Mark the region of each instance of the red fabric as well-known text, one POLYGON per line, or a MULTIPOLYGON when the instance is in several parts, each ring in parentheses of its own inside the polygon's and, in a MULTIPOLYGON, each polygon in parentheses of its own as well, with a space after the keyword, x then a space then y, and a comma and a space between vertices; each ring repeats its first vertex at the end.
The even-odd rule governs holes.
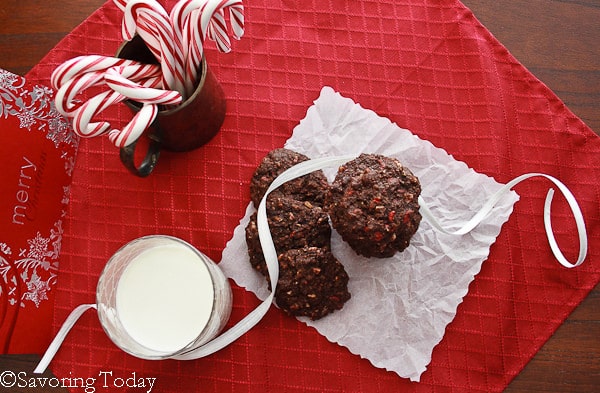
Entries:
POLYGON ((32 353, 44 351, 52 338, 52 322, 54 307, 54 297, 65 216, 67 212, 69 186, 74 165, 78 139, 74 136, 67 120, 51 108, 52 90, 46 86, 30 84, 22 77, 0 69, 0 274, 0 353, 32 353))
MULTIPOLYGON (((288 392, 311 391, 326 392, 425 391, 486 392, 501 391, 599 280, 600 201, 600 139, 549 90, 510 55, 461 3, 454 1, 316 1, 254 0, 246 2, 246 33, 229 54, 218 54, 211 45, 207 50, 208 60, 227 96, 227 115, 221 132, 207 146, 186 154, 163 154, 154 173, 147 179, 136 178, 125 171, 107 137, 82 141, 74 177, 60 269, 55 318, 56 327, 77 304, 94 301, 95 284, 106 259, 124 243, 143 234, 165 233, 186 239, 217 261, 249 201, 249 180, 257 163, 270 149, 282 146, 324 85, 331 85, 335 90, 444 149, 478 171, 505 182, 525 172, 544 172, 563 180, 577 197, 586 219, 590 243, 588 260, 576 270, 567 270, 554 261, 544 234, 541 213, 548 182, 534 179, 516 188, 521 198, 449 327, 420 383, 413 383, 378 368, 327 340, 308 327, 272 308, 261 324, 231 346, 210 357, 190 362, 138 360, 119 351, 105 336, 94 313, 87 314, 72 331, 51 367, 58 376, 97 377, 100 371, 112 371, 115 377, 157 377, 153 392, 288 392)), ((52 71, 62 61, 79 54, 114 54, 119 44, 121 13, 109 2, 73 31, 28 74, 29 79, 47 82, 52 71)), ((553 219, 559 243, 572 260, 578 249, 566 203, 558 198, 553 219)), ((235 287, 233 320, 239 319, 258 303, 252 295, 235 287)), ((127 120, 129 114, 124 108, 106 115, 127 120)))

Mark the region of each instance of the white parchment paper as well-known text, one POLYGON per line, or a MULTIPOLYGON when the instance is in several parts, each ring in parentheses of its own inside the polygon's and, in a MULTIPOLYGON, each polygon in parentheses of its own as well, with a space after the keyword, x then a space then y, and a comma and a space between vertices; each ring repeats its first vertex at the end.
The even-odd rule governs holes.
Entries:
MULTIPOLYGON (((317 321, 301 318, 303 322, 315 328, 329 340, 348 348, 351 352, 369 360, 375 366, 395 372, 402 377, 418 381, 430 362, 433 349, 442 339, 447 325, 452 321, 470 283, 479 271, 504 223, 508 219, 519 196, 511 190, 496 206, 484 221, 467 235, 459 236, 437 232, 424 218, 408 249, 388 259, 365 258, 356 254, 334 230, 332 237, 332 252, 344 265, 350 277, 349 287, 352 297, 342 309, 317 321)), ((421 180, 423 199, 441 223, 449 229, 461 227, 502 185, 491 178, 476 172, 438 148, 335 92, 324 86, 319 97, 284 146, 313 158, 365 153, 378 153, 397 158, 421 180)), ((227 276, 262 299, 268 295, 265 278, 251 268, 248 258, 244 230, 254 209, 250 204, 224 251, 220 265, 227 276)), ((337 168, 324 170, 330 181, 335 175, 337 168)))

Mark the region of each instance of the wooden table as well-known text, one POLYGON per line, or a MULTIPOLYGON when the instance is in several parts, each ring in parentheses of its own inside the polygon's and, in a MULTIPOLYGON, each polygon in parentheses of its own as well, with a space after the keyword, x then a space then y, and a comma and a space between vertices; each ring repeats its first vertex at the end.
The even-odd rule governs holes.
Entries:
MULTIPOLYGON (((507 47, 512 54, 559 96, 574 113, 600 135, 600 31, 600 5, 597 0, 562 1, 558 0, 463 0, 464 4, 468 6, 485 26, 507 47)), ((600 386, 600 287, 596 287, 509 386, 505 392, 597 392, 600 386)), ((0 10, 0 67, 24 75, 62 38, 73 28, 104 3, 104 0, 55 0, 51 2, 26 2, 18 0, 5 0, 0 10)), ((16 370, 35 364, 35 357, 20 356, 0 357, 0 368, 16 370)))

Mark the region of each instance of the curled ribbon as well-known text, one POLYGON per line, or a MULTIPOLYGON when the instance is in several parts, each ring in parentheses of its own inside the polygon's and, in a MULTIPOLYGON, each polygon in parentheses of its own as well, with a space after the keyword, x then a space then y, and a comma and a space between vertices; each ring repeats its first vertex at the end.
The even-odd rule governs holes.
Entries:
POLYGON ((491 197, 474 216, 459 229, 452 231, 445 228, 438 222, 421 197, 419 198, 420 210, 421 214, 437 230, 447 234, 462 235, 466 234, 473 230, 489 213, 497 202, 508 192, 519 183, 527 179, 534 177, 543 177, 549 180, 555 184, 564 196, 567 201, 575 219, 579 240, 579 254, 575 263, 571 263, 565 258, 556 241, 551 223, 551 205, 555 191, 551 187, 547 194, 544 206, 544 224, 546 233, 550 247, 555 257, 560 264, 567 268, 573 268, 582 264, 586 257, 587 253, 587 233, 582 212, 575 198, 569 189, 561 182, 557 179, 549 175, 541 173, 528 173, 517 177, 506 184, 491 197))
MULTIPOLYGON (((271 294, 251 312, 231 328, 207 343, 197 348, 190 349, 172 356, 173 359, 184 360, 192 360, 208 356, 231 344, 256 325, 262 319, 269 309, 273 301, 279 275, 279 266, 276 252, 268 225, 266 209, 266 199, 271 192, 285 183, 314 171, 328 167, 341 165, 357 157, 353 155, 346 156, 318 158, 302 162, 286 170, 275 179, 267 190, 259 205, 257 213, 257 223, 260 242, 268 269, 271 286, 271 294)), ((443 227, 429 209, 423 199, 419 196, 420 211, 422 215, 435 229, 445 233, 459 236, 469 233, 490 213, 496 203, 517 184, 532 177, 543 177, 554 183, 567 200, 576 222, 579 240, 579 255, 575 263, 571 263, 565 258, 555 239, 551 223, 551 204, 554 194, 553 188, 548 191, 544 206, 544 222, 546 234, 553 254, 560 264, 568 268, 573 268, 582 264, 586 257, 588 245, 586 228, 581 210, 575 198, 569 189, 561 182, 552 176, 541 173, 528 173, 513 179, 496 192, 470 220, 457 229, 452 230, 443 227)), ((96 309, 96 305, 84 304, 75 308, 64 323, 33 373, 43 373, 58 350, 68 332, 83 313, 92 308, 96 309)))

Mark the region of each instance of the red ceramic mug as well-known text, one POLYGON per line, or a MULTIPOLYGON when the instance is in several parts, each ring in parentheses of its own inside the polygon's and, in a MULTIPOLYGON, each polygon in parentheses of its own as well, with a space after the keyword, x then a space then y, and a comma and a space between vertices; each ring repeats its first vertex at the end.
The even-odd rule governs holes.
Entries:
MULTIPOLYGON (((198 148, 205 144, 217 134, 224 120, 226 109, 226 102, 224 93, 219 83, 203 58, 201 63, 200 78, 192 95, 179 105, 173 108, 165 109, 160 109, 156 119, 145 133, 149 139, 146 152, 140 164, 136 163, 136 153, 137 141, 120 149, 121 162, 133 173, 142 177, 148 176, 153 170, 158 160, 161 149, 178 152, 190 151, 198 148)), ((139 36, 135 36, 132 40, 125 43, 118 50, 117 57, 149 63, 158 63, 139 36)), ((138 111, 142 107, 139 103, 129 100, 126 104, 134 111, 138 111)))

